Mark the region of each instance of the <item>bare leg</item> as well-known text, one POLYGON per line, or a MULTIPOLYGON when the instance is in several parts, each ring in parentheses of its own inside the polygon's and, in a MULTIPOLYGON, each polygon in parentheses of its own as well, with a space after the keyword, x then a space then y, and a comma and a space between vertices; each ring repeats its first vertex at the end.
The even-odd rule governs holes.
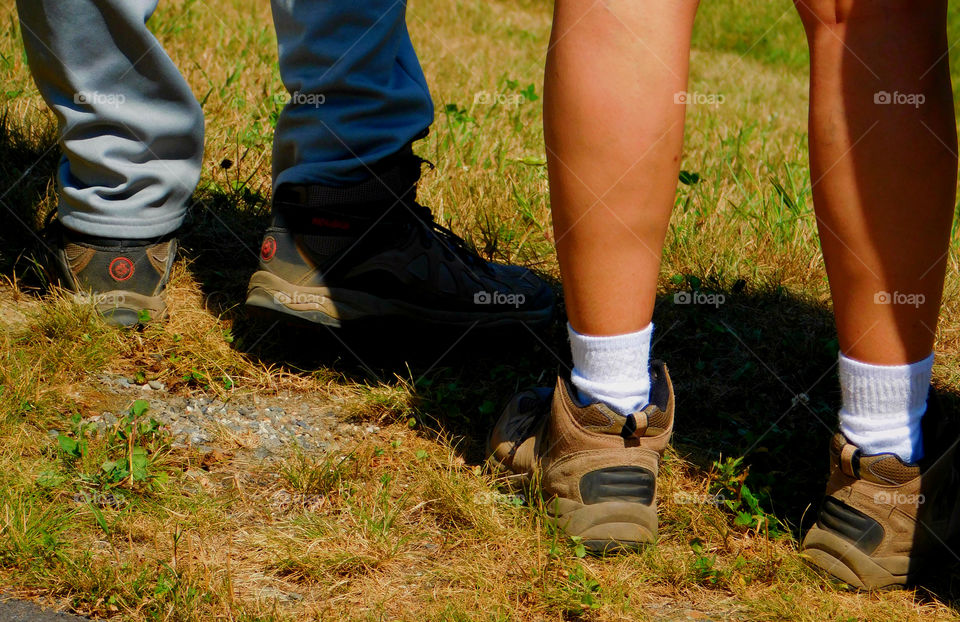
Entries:
POLYGON ((922 360, 931 353, 941 298, 957 179, 957 140, 947 55, 945 0, 794 0, 805 24, 811 52, 810 150, 814 200, 831 288, 841 351, 850 358, 879 365, 896 365, 922 360))
POLYGON ((947 58, 946 0, 795 0, 805 25, 811 52, 810 148, 814 201, 833 299, 840 346, 839 374, 843 397, 839 418, 841 434, 832 439, 831 474, 817 521, 804 538, 802 548, 807 559, 850 584, 869 589, 916 581, 915 568, 923 568, 922 560, 933 557, 934 543, 950 540, 948 517, 957 510, 948 487, 956 476, 953 440, 943 433, 924 439, 921 422, 926 411, 936 324, 940 306, 957 180, 957 139, 947 58), (949 503, 922 503, 905 494, 916 490, 949 503), (866 547, 863 523, 883 536, 866 547), (887 492, 878 494, 868 478, 882 477, 887 492), (916 465, 923 456, 940 468, 916 465))
POLYGON ((662 249, 676 190, 682 145, 685 105, 675 96, 686 89, 691 30, 698 3, 694 0, 658 0, 634 1, 557 0, 545 79, 544 118, 555 234, 569 321, 576 331, 596 335, 620 334, 639 330, 651 322, 662 249))

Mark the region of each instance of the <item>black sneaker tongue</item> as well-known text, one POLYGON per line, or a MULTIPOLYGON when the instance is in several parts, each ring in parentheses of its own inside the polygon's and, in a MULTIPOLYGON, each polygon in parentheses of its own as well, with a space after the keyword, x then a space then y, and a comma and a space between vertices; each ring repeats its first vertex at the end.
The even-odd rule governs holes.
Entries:
POLYGON ((416 186, 420 177, 421 161, 408 150, 369 169, 370 178, 357 184, 346 186, 328 186, 317 184, 283 184, 277 188, 273 198, 274 207, 301 209, 305 208, 309 211, 340 211, 342 215, 378 216, 394 205, 415 203, 416 197, 416 186))
POLYGON ((170 235, 157 238, 147 239, 124 239, 104 238, 86 235, 63 229, 64 246, 81 247, 115 250, 130 249, 142 249, 167 241, 174 236, 170 235))

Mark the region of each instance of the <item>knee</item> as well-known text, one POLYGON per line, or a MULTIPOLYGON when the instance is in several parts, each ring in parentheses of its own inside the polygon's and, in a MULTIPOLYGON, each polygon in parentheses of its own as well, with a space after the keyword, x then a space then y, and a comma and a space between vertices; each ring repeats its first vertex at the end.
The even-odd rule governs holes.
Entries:
POLYGON ((875 23, 878 28, 887 29, 894 27, 906 29, 913 29, 926 25, 944 24, 946 16, 946 0, 938 0, 918 2, 914 0, 793 0, 807 33, 824 28, 831 29, 842 26, 875 23))

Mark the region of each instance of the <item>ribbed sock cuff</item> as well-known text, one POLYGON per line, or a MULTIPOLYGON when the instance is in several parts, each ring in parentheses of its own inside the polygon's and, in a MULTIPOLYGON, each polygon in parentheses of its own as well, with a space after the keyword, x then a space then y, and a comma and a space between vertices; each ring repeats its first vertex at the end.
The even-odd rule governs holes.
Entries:
POLYGON ((934 358, 933 354, 922 360, 911 364, 892 366, 874 365, 854 360, 841 354, 839 358, 839 373, 843 399, 839 415, 841 432, 866 454, 895 453, 907 462, 914 462, 923 456, 921 421, 926 410, 934 358))
POLYGON ((603 402, 622 414, 630 414, 649 403, 650 383, 649 369, 650 349, 653 327, 652 323, 640 331, 620 335, 606 336, 595 336, 580 334, 568 324, 568 329, 574 366, 571 376, 571 381, 577 389, 582 403, 603 402))

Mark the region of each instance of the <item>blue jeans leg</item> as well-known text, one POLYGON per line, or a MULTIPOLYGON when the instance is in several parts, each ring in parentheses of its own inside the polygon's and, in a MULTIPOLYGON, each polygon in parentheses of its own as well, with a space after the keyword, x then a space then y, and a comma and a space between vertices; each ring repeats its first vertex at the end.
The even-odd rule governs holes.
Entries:
POLYGON ((433 120, 433 106, 424 75, 406 29, 406 0, 333 1, 329 0, 272 0, 272 7, 278 38, 281 76, 290 96, 276 127, 273 157, 274 188, 284 183, 348 186, 372 177, 369 167, 399 151, 417 137, 423 135, 433 120))

